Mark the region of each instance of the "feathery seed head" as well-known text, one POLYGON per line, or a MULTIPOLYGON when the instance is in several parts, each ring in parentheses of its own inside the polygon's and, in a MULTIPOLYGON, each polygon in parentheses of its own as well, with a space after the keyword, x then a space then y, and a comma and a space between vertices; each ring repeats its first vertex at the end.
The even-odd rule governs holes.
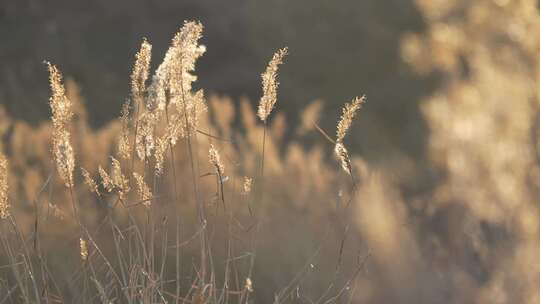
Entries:
POLYGON ((70 141, 70 134, 68 130, 68 125, 73 115, 71 102, 66 96, 61 74, 57 67, 47 61, 51 91, 51 96, 49 101, 52 113, 53 131, 53 154, 56 164, 58 172, 66 187, 73 187, 73 172, 75 165, 74 153, 70 141))
POLYGON ((74 152, 70 142, 70 133, 65 129, 55 129, 53 132, 53 152, 58 172, 60 176, 66 187, 73 187, 74 184, 73 179, 73 172, 75 167, 75 163, 74 152))
POLYGON ((156 143, 156 147, 154 155, 155 161, 155 175, 158 176, 162 174, 164 169, 163 166, 165 159, 165 152, 169 143, 169 141, 166 133, 165 136, 162 137, 158 139, 156 143))
POLYGON ((190 73, 194 71, 196 60, 205 53, 205 46, 197 44, 202 35, 203 26, 200 22, 192 21, 186 21, 181 29, 174 37, 163 61, 157 69, 152 81, 150 92, 149 105, 152 109, 156 107, 163 109, 166 105, 166 90, 171 94, 171 102, 175 103, 182 98, 185 99, 185 95, 191 91, 192 83, 196 81, 196 77, 190 73))
POLYGON ((144 180, 144 177, 139 174, 135 172, 134 171, 133 175, 136 181, 139 198, 143 201, 143 205, 147 206, 145 207, 150 207, 151 203, 152 193, 150 189, 144 180))
POLYGON ((148 77, 151 59, 151 53, 152 47, 150 43, 144 38, 139 51, 136 55, 135 63, 133 69, 131 76, 131 92, 133 100, 137 104, 143 100, 146 89, 146 81, 148 77))
POLYGON ((5 156, 0 152, 0 219, 4 219, 9 215, 9 211, 10 205, 9 207, 8 190, 8 162, 5 156))
POLYGON ((155 125, 157 124, 157 117, 156 113, 146 112, 139 118, 138 129, 136 133, 136 138, 135 142, 137 155, 141 160, 145 161, 149 160, 155 147, 154 132, 155 125))
POLYGON ((124 200, 126 196, 129 192, 130 190, 129 181, 123 174, 121 170, 120 162, 116 159, 113 157, 111 157, 112 164, 111 177, 114 185, 118 192, 119 196, 121 200, 124 200))
POLYGON ((98 170, 102 181, 102 184, 104 187, 108 192, 112 192, 114 189, 114 185, 112 180, 108 173, 100 166, 99 166, 98 170))
POLYGON ((122 127, 121 133, 118 140, 118 155, 124 159, 129 159, 131 152, 131 146, 129 140, 129 101, 126 101, 122 107, 121 113, 120 120, 122 127))
POLYGON ((126 197, 130 190, 129 181, 123 174, 121 170, 120 162, 112 156, 111 158, 112 166, 110 176, 100 165, 99 169, 99 173, 101 177, 103 186, 109 193, 115 191, 118 193, 120 200, 124 201, 126 197))
POLYGON ((283 63, 283 59, 288 53, 288 48, 284 48, 279 50, 274 54, 272 59, 269 63, 265 71, 261 76, 262 80, 263 91, 263 95, 259 103, 258 112, 257 114, 261 120, 265 123, 269 115, 273 109, 277 100, 277 89, 279 85, 276 79, 279 65, 283 63))
POLYGON ((224 165, 222 164, 218 150, 215 148, 213 144, 211 144, 209 150, 209 160, 210 164, 214 167, 218 176, 220 177, 223 175, 224 171, 224 165))
POLYGON ((337 142, 334 148, 334 151, 337 158, 340 162, 343 169, 347 174, 351 175, 352 172, 352 168, 351 163, 347 149, 345 147, 342 142, 337 142))
POLYGON ((346 103, 342 111, 343 112, 337 126, 337 142, 342 142, 348 130, 352 124, 352 122, 357 112, 362 106, 365 102, 365 96, 360 97, 355 97, 350 103, 346 103))
POLYGON ((84 180, 84 182, 90 190, 92 192, 99 196, 101 195, 98 188, 97 184, 92 177, 91 177, 89 172, 83 168, 81 168, 81 170, 84 180))
POLYGON ((53 123, 56 128, 65 127, 65 125, 69 123, 73 115, 72 109, 72 105, 71 101, 67 98, 65 88, 62 80, 63 78, 61 73, 57 67, 49 62, 46 62, 49 72, 49 79, 51 91, 51 95, 49 101, 52 113, 52 119, 53 123))

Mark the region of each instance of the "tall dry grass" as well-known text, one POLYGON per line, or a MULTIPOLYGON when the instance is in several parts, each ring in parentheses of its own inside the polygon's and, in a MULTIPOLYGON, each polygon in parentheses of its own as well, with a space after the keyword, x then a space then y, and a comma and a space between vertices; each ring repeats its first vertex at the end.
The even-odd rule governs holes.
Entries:
MULTIPOLYGON (((51 144, 54 125, 48 122, 34 129, 0 111, 1 144, 10 166, 0 166, 0 205, 6 216, 1 225, 0 301, 11 303, 25 302, 152 303, 158 302, 219 303, 239 302, 310 303, 540 303, 540 268, 536 258, 540 252, 538 122, 539 113, 537 31, 540 19, 536 1, 416 1, 430 27, 425 34, 409 34, 402 41, 402 58, 420 75, 439 75, 441 87, 422 102, 421 112, 430 130, 426 148, 426 178, 413 175, 406 157, 398 164, 368 164, 348 152, 346 133, 363 99, 354 99, 345 109, 335 137, 317 125, 323 106, 319 100, 309 105, 299 118, 298 130, 291 130, 281 112, 277 88, 268 90, 273 112, 262 119, 247 100, 236 101, 192 90, 194 68, 177 63, 160 64, 158 81, 141 82, 146 72, 134 72, 135 86, 119 119, 96 131, 88 128, 84 102, 72 81, 66 80, 65 96, 72 102, 73 117, 68 128, 77 166, 73 179, 74 196, 81 215, 80 225, 73 216, 71 197, 57 171, 51 144), (181 86, 140 95, 142 91, 170 85, 170 80, 181 86), (166 72, 170 64, 183 73, 166 72)), ((169 59, 189 48, 190 63, 205 50, 197 43, 199 24, 190 23, 191 31, 174 37, 169 59)), ((150 51, 150 41, 145 41, 139 54, 150 51)), ((135 58, 146 65, 150 58, 139 55, 135 58)), ((262 88, 272 87, 273 75, 262 88)))
MULTIPOLYGON (((340 201, 351 200, 352 183, 336 170, 337 164, 324 164, 326 146, 316 146, 308 151, 293 141, 282 151, 286 124, 279 112, 272 120, 270 113, 279 110, 277 70, 287 52, 287 48, 277 51, 262 76, 263 92, 257 115, 245 99, 237 110, 230 99, 204 96, 203 90, 194 90, 196 60, 206 51, 199 43, 204 28, 199 22, 186 22, 173 39, 163 61, 149 80, 152 44, 145 38, 136 56, 131 79, 131 93, 117 120, 95 132, 88 127, 84 101, 79 95, 76 85, 68 79, 65 84, 59 68, 47 62, 50 74, 52 122, 33 129, 21 121, 13 121, 3 112, 3 149, 9 156, 10 167, 0 166, 2 188, 2 259, 1 302, 50 303, 250 303, 254 301, 283 303, 306 299, 331 302, 352 299, 351 284, 364 266, 366 250, 358 248, 356 240, 348 240, 349 220, 340 201), (282 265, 270 273, 265 267, 289 257, 291 265, 282 265), (313 208, 311 201, 327 198, 327 205, 313 208), (297 221, 307 211, 310 215, 308 222, 297 221), (237 114, 242 128, 233 128, 237 114), (274 231, 277 227, 289 227, 290 231, 274 231), (290 180, 281 180, 286 173, 290 180)), ((314 128, 320 107, 314 106, 301 132, 314 128)), ((353 114, 344 118, 348 127, 351 123, 353 114)))

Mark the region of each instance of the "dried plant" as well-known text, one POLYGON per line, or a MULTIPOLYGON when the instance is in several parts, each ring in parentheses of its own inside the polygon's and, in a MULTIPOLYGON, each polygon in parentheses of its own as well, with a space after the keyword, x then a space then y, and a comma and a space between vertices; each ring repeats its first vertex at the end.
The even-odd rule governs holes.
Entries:
POLYGON ((9 204, 8 171, 8 162, 4 154, 0 152, 0 219, 5 219, 9 214, 9 210, 10 208, 9 204))
POLYGON ((91 176, 89 172, 83 168, 81 168, 81 172, 83 176, 84 180, 84 182, 90 190, 92 192, 99 196, 101 195, 97 184, 91 176))
POLYGON ((150 43, 144 38, 140 48, 140 49, 136 55, 135 61, 131 76, 131 95, 135 105, 139 105, 142 100, 144 99, 146 91, 146 81, 148 77, 151 60, 151 55, 152 47, 150 43))
POLYGON ((114 191, 119 195, 120 200, 124 201, 126 198, 130 190, 129 181, 122 172, 120 162, 112 156, 111 158, 111 172, 109 175, 100 165, 99 169, 99 173, 102 180, 102 184, 106 190, 110 193, 114 191))
POLYGON ((66 187, 73 188, 73 174, 75 163, 74 152, 70 140, 70 133, 67 129, 73 115, 70 101, 66 96, 61 74, 57 67, 47 62, 49 72, 50 86, 52 94, 49 101, 52 112, 53 132, 53 153, 58 172, 66 187))
POLYGON ((126 101, 122 107, 121 114, 119 119, 122 126, 122 130, 119 137, 118 142, 118 154, 121 158, 125 159, 129 159, 131 156, 131 146, 129 140, 129 117, 130 113, 129 108, 130 108, 129 101, 126 101))
POLYGON ((344 171, 350 175, 352 174, 352 168, 350 158, 348 152, 343 143, 339 142, 337 142, 334 147, 334 152, 338 160, 339 160, 344 171))
POLYGON ((152 193, 150 189, 144 180, 143 176, 136 172, 134 172, 133 175, 135 179, 137 186, 137 190, 139 197, 139 198, 146 207, 150 207, 151 203, 152 195, 152 193))
POLYGON ((362 106, 365 101, 365 97, 364 96, 360 97, 355 97, 350 103, 346 103, 342 111, 342 115, 338 123, 336 132, 337 136, 336 142, 334 148, 335 155, 340 162, 343 169, 346 173, 352 176, 352 170, 351 161, 347 150, 344 144, 343 145, 343 140, 346 135, 348 130, 352 124, 354 118, 357 112, 362 106))
POLYGON ((283 62, 283 58, 287 55, 288 51, 287 47, 279 50, 274 54, 265 71, 261 76, 262 80, 262 85, 263 95, 260 101, 257 114, 262 121, 266 123, 267 119, 274 107, 277 101, 277 89, 279 85, 279 82, 277 82, 277 74, 278 68, 283 62))
POLYGON ((221 178, 223 176, 224 170, 224 166, 222 162, 218 151, 214 146, 215 145, 211 144, 209 150, 209 161, 216 171, 216 175, 221 178))
POLYGON ((139 118, 138 123, 138 128, 136 132, 136 137, 135 148, 139 159, 148 162, 152 155, 153 151, 155 147, 154 130, 157 123, 158 118, 156 113, 146 112, 139 118))
MULTIPOLYGON (((267 162, 269 181, 265 190, 278 194, 268 215, 272 215, 286 196, 293 202, 293 208, 277 217, 277 224, 288 227, 298 219, 293 209, 304 210, 313 199, 328 201, 335 197, 330 190, 336 183, 334 168, 324 165, 322 148, 312 152, 294 143, 288 149, 279 149, 287 127, 284 116, 280 116, 270 127, 270 135, 266 143, 266 156, 260 157, 261 127, 256 125, 257 117, 263 120, 266 140, 267 118, 275 107, 277 95, 277 70, 288 50, 278 50, 263 75, 263 96, 258 115, 244 102, 241 120, 246 134, 234 130, 234 104, 215 100, 212 109, 218 115, 228 111, 215 125, 207 112, 206 99, 203 90, 193 90, 195 63, 205 50, 199 43, 203 26, 197 22, 186 22, 173 39, 163 62, 156 71, 148 88, 145 83, 149 73, 151 46, 145 39, 136 57, 131 77, 131 96, 123 106, 120 117, 99 130, 90 128, 83 110, 77 108, 77 123, 70 128, 72 113, 69 95, 75 106, 79 103, 68 85, 66 94, 59 71, 50 64, 53 120, 35 130, 21 122, 14 123, 13 136, 6 136, 15 165, 10 173, 16 175, 11 199, 17 198, 24 233, 20 245, 12 246, 12 230, 0 232, 0 257, 5 252, 15 281, 23 277, 14 290, 7 286, 8 301, 21 298, 26 303, 53 301, 70 302, 113 302, 142 303, 173 302, 183 298, 199 303, 250 303, 254 277, 264 287, 264 283, 243 260, 250 259, 252 265, 258 248, 270 245, 259 241, 264 235, 262 216, 266 216, 265 200, 259 198, 257 208, 231 200, 231 208, 225 209, 225 192, 232 198, 243 195, 248 199, 253 187, 253 179, 238 173, 255 176, 259 164, 267 162), (68 254, 84 262, 70 279, 68 292, 49 283, 48 264, 55 266, 56 261, 41 259, 40 253, 54 254, 65 248, 70 248, 68 254), (207 155, 209 159, 225 212, 215 212, 209 207, 214 200, 214 185, 200 175, 200 162, 207 155), (47 149, 41 146, 53 135, 55 158, 62 180, 49 179, 48 175, 47 149), (81 181, 99 199, 79 190, 73 177, 74 155, 70 142, 71 135, 78 153, 77 160, 81 167, 81 181), (64 201, 72 199, 80 235, 72 239, 73 229, 65 229, 72 219, 63 214, 64 201), (45 232, 59 234, 63 246, 52 246, 41 239, 45 232), (185 261, 183 257, 194 258, 194 276, 190 277, 184 270, 185 261), (169 237, 171 220, 179 216, 175 243, 169 237), (34 250, 26 251, 25 235, 34 235, 34 250), (193 181, 193 196, 182 194, 186 187, 181 181, 193 181), (186 241, 180 240, 184 227, 195 235, 186 241), (282 175, 291 172, 295 187, 289 187, 282 175), (216 272, 223 257, 227 264, 224 276, 216 272), (224 159, 226 154, 231 182, 226 183, 224 159), (122 172, 121 165, 131 161, 129 175, 122 172), (188 218, 193 206, 197 206, 197 220, 188 218), (127 204, 137 197, 147 210, 135 207, 139 203, 127 204), (100 178, 95 176, 83 168, 97 168, 100 178), (229 246, 215 246, 215 242, 228 240, 229 246), (181 139, 185 139, 186 150, 176 146, 181 139), (176 290, 172 290, 168 277, 176 282, 176 290), (22 253, 11 254, 12 248, 22 248, 22 253), (170 149, 171 161, 166 163, 166 151, 170 149), (65 186, 71 187, 69 192, 55 190, 65 186), (160 197, 159 204, 152 205, 154 197, 160 197), (28 202, 35 202, 35 208, 24 206, 28 202), (35 210, 30 218, 26 210, 35 210), (220 140, 219 150, 213 140, 220 140), (238 256, 239 249, 248 253, 238 256), (122 204, 109 204, 118 199, 122 204), (53 199, 59 205, 47 203, 53 199), (151 189, 146 181, 152 179, 151 189), (196 286, 196 290, 189 291, 190 286, 196 286), (216 288, 223 282, 224 289, 216 288), (102 167, 110 159, 110 165, 102 167)), ((4 169, 0 174, 0 203, 6 201, 0 208, 0 216, 6 215, 7 189, 1 188, 4 169)), ((329 206, 319 210, 309 209, 320 219, 329 206)), ((320 107, 316 107, 308 117, 316 117, 320 107)), ((0 294, 5 294, 6 286, 0 281, 0 294)), ((1 276, 9 268, 0 267, 1 276)), ((280 275, 283 281, 290 278, 286 275, 280 275)))
POLYGON ((352 124, 354 118, 357 112, 362 106, 365 102, 365 96, 360 97, 355 97, 350 103, 346 103, 342 111, 342 115, 338 123, 337 127, 336 136, 337 134, 336 142, 343 142, 343 140, 346 135, 348 130, 352 124))

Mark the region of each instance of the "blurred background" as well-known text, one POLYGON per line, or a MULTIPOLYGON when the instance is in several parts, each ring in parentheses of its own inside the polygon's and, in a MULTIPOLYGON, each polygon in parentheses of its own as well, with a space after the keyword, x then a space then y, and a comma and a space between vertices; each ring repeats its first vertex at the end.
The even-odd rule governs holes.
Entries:
MULTIPOLYGON (((233 109, 246 112, 239 100, 249 100, 254 109, 261 95, 260 74, 275 50, 288 45, 290 53, 279 73, 280 86, 278 108, 288 128, 274 133, 277 147, 276 168, 298 163, 310 159, 324 162, 312 152, 324 141, 316 131, 298 137, 302 114, 314 100, 322 101, 318 123, 332 135, 343 103, 365 93, 367 100, 346 140, 362 178, 355 219, 361 244, 374 250, 369 272, 361 276, 354 299, 360 303, 540 303, 540 224, 539 220, 540 174, 540 8, 537 0, 321 0, 271 1, 165 0, 72 1, 3 0, 0 5, 0 102, 7 111, 1 115, 24 123, 27 129, 35 128, 49 118, 47 72, 42 60, 56 62, 85 101, 85 117, 91 130, 106 130, 129 93, 129 76, 133 59, 143 36, 153 44, 153 67, 160 63, 172 37, 185 19, 199 19, 205 26, 203 43, 208 49, 197 66, 198 85, 209 95, 231 97, 233 109)), ((323 169, 318 168, 293 175, 277 168, 274 175, 289 179, 298 188, 277 181, 272 189, 286 193, 275 199, 286 204, 294 197, 298 216, 313 219, 310 209, 328 203, 340 189, 320 185, 337 183, 336 173, 312 174, 323 169), (309 191, 329 194, 311 197, 309 191)), ((25 145, 16 140, 27 132, 17 130, 3 133, 13 152, 25 145)), ((32 154, 20 164, 19 177, 24 180, 24 166, 33 166, 37 157, 32 154)), ((250 127, 238 115, 230 123, 235 126, 250 127)), ((307 251, 296 251, 298 266, 306 259, 307 251)), ((305 233, 313 236, 317 230, 306 229, 305 233)), ((269 282, 279 282, 278 278, 263 278, 269 282)), ((46 176, 46 169, 34 175, 46 176)), ((271 292, 260 299, 272 299, 271 292)), ((296 223, 292 215, 287 224, 296 223)), ((317 219, 307 223, 316 227, 317 219)))

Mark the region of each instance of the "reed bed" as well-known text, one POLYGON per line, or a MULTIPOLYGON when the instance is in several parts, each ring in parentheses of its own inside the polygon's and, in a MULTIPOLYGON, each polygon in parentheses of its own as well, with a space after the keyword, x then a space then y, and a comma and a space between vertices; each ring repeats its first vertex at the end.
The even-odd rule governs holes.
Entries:
MULTIPOLYGON (((186 21, 174 37, 162 63, 150 78, 151 46, 149 39, 143 39, 135 58, 131 76, 131 91, 117 119, 95 133, 87 127, 83 103, 74 84, 64 80, 59 68, 50 62, 45 63, 50 75, 52 122, 43 124, 32 136, 39 136, 35 149, 30 149, 22 134, 29 131, 24 123, 14 122, 14 142, 9 142, 9 149, 18 149, 8 170, 8 159, 2 156, 0 170, 2 257, 1 303, 249 303, 271 299, 275 303, 288 303, 304 298, 327 302, 346 301, 353 298, 349 288, 368 256, 353 263, 355 269, 344 269, 341 264, 351 255, 344 251, 347 231, 342 231, 349 218, 342 213, 343 206, 329 207, 330 213, 322 212, 317 217, 327 217, 324 237, 314 235, 299 248, 309 248, 309 264, 277 272, 287 280, 271 280, 276 286, 265 286, 271 273, 260 270, 260 259, 270 258, 281 250, 269 248, 265 235, 273 228, 276 209, 287 208, 299 215, 311 197, 333 186, 302 181, 305 174, 326 174, 321 171, 337 172, 336 166, 317 167, 325 157, 322 146, 307 151, 292 143, 290 151, 281 151, 279 140, 284 129, 283 120, 270 118, 273 110, 278 109, 278 66, 284 63, 288 50, 284 48, 277 51, 262 74, 262 95, 256 115, 245 100, 241 105, 242 128, 233 131, 236 110, 230 100, 205 96, 203 89, 194 89, 196 62, 207 48, 199 43, 204 28, 200 22, 186 21), (297 175, 305 190, 287 194, 303 197, 296 207, 275 203, 275 176, 286 172, 297 175), (335 266, 334 275, 324 278, 315 273, 317 262, 326 271, 335 266), (303 285, 326 282, 326 287, 317 293, 312 287, 304 294, 303 285), (33 168, 21 169, 36 151, 40 151, 33 168), (13 184, 12 191, 21 195, 9 195, 8 186, 13 184)), ((345 107, 336 142, 342 145, 344 135, 363 99, 358 98, 345 107)), ((344 180, 343 187, 351 201, 354 188, 344 180)), ((347 154, 347 173, 352 176, 353 165, 347 154)), ((309 121, 303 129, 314 129, 317 121, 309 121)), ((279 246, 295 248, 284 240, 279 246)))

